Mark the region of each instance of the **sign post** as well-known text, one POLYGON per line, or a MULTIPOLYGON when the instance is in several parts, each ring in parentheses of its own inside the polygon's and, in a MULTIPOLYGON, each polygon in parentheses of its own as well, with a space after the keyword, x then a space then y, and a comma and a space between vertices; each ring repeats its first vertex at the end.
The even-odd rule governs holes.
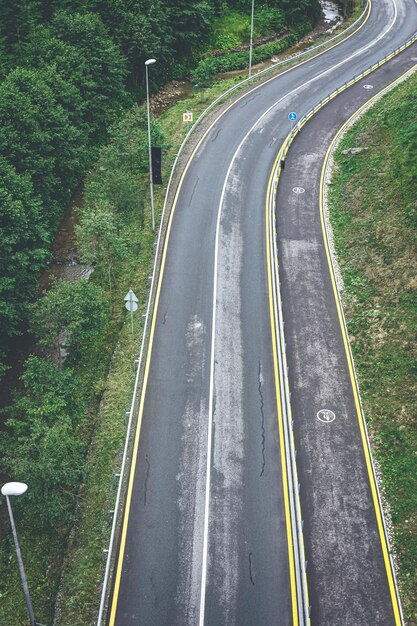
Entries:
POLYGON ((131 325, 132 339, 134 334, 133 323, 133 312, 135 312, 138 308, 138 300, 136 296, 130 288, 129 291, 126 295, 124 299, 126 308, 131 314, 131 325))
POLYGON ((183 113, 183 122, 187 124, 187 133, 189 132, 191 123, 193 122, 193 113, 189 111, 183 113))
POLYGON ((293 130, 294 124, 294 123, 297 119, 297 115, 295 112, 291 112, 288 114, 288 118, 291 122, 291 131, 293 130))

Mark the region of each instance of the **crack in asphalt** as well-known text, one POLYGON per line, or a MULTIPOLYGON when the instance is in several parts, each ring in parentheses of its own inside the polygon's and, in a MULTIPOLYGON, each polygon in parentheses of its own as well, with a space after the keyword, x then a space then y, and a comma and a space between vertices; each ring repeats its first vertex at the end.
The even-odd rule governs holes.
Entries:
POLYGON ((264 473, 266 461, 265 456, 265 426, 264 405, 264 401, 262 391, 263 378, 262 376, 261 363, 259 360, 258 383, 258 390, 260 398, 261 422, 261 435, 262 457, 262 463, 260 476, 261 478, 264 473))
POLYGON ((255 586, 254 573, 253 575, 252 564, 252 552, 249 552, 249 577, 251 582, 253 586, 255 586))
POLYGON ((144 496, 144 505, 146 508, 147 495, 148 485, 148 481, 150 470, 150 463, 148 459, 148 458, 147 454, 145 457, 145 461, 147 465, 147 468, 145 477, 144 496))
POLYGON ((222 132, 222 128, 219 128, 216 133, 214 137, 212 138, 211 142, 214 143, 218 137, 221 132, 222 132))
POLYGON ((251 98, 246 98, 242 104, 241 103, 240 108, 244 108, 251 102, 261 94, 257 93, 251 98))
POLYGON ((154 594, 153 598, 152 605, 154 609, 157 609, 158 605, 158 597, 156 585, 154 581, 152 574, 150 577, 149 575, 149 580, 151 585, 153 594, 154 594))
POLYGON ((197 175, 196 180, 196 181, 193 188, 190 199, 189 204, 190 207, 196 190, 196 189, 200 179, 199 178, 197 175))

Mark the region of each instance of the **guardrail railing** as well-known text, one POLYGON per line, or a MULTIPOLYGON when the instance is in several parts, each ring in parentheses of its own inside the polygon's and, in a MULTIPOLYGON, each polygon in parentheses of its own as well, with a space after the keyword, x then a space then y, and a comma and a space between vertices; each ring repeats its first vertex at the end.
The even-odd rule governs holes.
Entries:
POLYGON ((307 562, 305 556, 303 525, 300 496, 300 489, 296 461, 296 450, 294 438, 290 388, 289 384, 287 359, 279 275, 275 214, 276 204, 276 197, 280 164, 278 160, 272 175, 273 182, 268 200, 269 206, 269 229, 270 247, 272 256, 270 260, 272 281, 272 294, 274 306, 274 318, 279 374, 280 397, 284 435, 285 459, 289 492, 291 524, 293 541, 299 622, 300 626, 310 626, 310 607, 307 576, 307 562))

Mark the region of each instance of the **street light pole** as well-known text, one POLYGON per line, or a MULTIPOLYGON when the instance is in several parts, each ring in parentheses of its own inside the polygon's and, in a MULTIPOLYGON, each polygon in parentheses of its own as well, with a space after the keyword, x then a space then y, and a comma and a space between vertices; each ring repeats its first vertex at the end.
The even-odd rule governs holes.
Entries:
POLYGON ((148 70, 148 66, 156 63, 156 59, 149 59, 145 61, 146 77, 147 106, 148 137, 149 159, 150 192, 151 202, 152 227, 152 230, 155 231, 154 201, 153 192, 153 181, 152 164, 151 143, 150 120, 150 106, 149 91, 148 70))
POLYGON ((6 497, 7 504, 15 545, 17 557, 22 583, 31 626, 37 626, 29 592, 28 586, 18 539, 10 500, 10 496, 19 496, 26 492, 27 488, 27 484, 15 482, 5 483, 1 489, 1 493, 6 497))
POLYGON ((251 17, 251 22, 250 41, 249 62, 249 70, 248 75, 249 79, 251 77, 252 65, 252 58, 253 38, 253 34, 254 14, 254 0, 252 0, 251 17))

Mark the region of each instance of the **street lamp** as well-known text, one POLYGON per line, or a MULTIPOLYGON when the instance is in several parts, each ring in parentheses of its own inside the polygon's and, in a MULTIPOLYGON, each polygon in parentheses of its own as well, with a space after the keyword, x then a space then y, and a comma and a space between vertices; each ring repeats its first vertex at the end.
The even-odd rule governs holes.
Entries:
POLYGON ((156 63, 156 59, 151 58, 145 61, 146 77, 147 106, 148 137, 149 157, 149 164, 150 186, 151 205, 152 223, 152 230, 155 231, 154 201, 153 194, 153 181, 152 166, 151 143, 150 120, 150 108, 149 93, 148 70, 148 66, 152 65, 156 63))
POLYGON ((252 57, 253 39, 253 35, 254 15, 254 0, 252 0, 251 17, 251 23, 250 42, 249 63, 249 71, 248 75, 249 79, 251 77, 252 63, 252 57))
POLYGON ((15 525, 11 506, 10 497, 13 496, 19 496, 25 493, 28 487, 26 484, 18 482, 9 482, 2 486, 1 492, 6 498, 7 505, 15 544, 20 573, 28 611, 31 626, 36 626, 34 613, 31 602, 27 581, 22 558, 15 525))

